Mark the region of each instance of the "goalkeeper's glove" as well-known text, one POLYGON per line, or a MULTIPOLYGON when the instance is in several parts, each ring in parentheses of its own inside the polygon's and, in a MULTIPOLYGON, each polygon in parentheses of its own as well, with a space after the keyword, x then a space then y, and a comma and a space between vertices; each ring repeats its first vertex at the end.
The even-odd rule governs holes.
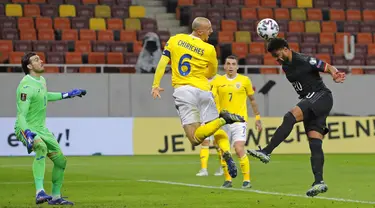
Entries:
POLYGON ((24 134, 24 136, 27 138, 25 138, 27 150, 28 152, 29 155, 33 150, 32 151, 33 147, 34 139, 37 134, 36 134, 32 132, 28 129, 24 131, 25 136, 24 134))
POLYGON ((75 89, 69 92, 66 92, 62 93, 62 99, 72 98, 77 96, 80 97, 85 96, 87 92, 85 91, 87 90, 79 89, 75 89))

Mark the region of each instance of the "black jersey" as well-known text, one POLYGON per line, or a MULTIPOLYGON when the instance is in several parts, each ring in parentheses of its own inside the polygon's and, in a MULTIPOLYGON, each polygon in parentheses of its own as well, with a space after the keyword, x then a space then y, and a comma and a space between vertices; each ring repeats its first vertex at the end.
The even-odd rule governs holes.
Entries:
POLYGON ((283 64, 282 67, 285 73, 287 78, 302 99, 310 93, 315 92, 322 90, 326 90, 330 92, 330 91, 323 82, 319 72, 324 72, 326 67, 326 63, 316 58, 302 54, 292 51, 292 61, 288 63, 283 64))

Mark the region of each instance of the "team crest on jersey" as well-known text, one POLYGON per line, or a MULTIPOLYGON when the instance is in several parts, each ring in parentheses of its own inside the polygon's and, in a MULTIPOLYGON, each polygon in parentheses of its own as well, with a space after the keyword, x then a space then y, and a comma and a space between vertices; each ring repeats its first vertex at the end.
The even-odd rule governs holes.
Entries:
POLYGON ((26 101, 27 97, 27 94, 25 93, 21 93, 21 98, 20 96, 21 100, 22 101, 26 101))
POLYGON ((237 89, 240 89, 241 85, 241 83, 237 82, 239 83, 235 83, 237 84, 235 85, 237 89))

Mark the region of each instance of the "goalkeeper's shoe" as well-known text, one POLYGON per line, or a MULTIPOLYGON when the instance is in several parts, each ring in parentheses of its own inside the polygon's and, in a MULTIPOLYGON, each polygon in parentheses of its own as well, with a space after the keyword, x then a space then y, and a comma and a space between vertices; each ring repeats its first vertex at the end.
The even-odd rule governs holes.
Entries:
POLYGON ((220 187, 225 188, 231 188, 232 186, 232 181, 225 181, 223 185, 220 187))
POLYGON ((47 195, 44 190, 41 190, 41 191, 37 193, 36 200, 36 204, 41 204, 48 201, 52 199, 52 196, 47 195))
POLYGON ((233 159, 230 153, 231 152, 224 152, 222 156, 224 160, 225 160, 228 167, 228 170, 229 174, 232 178, 236 178, 237 174, 237 169, 236 164, 233 159))
POLYGON ((251 181, 244 181, 242 185, 242 188, 251 188, 252 186, 250 182, 251 181))
POLYGON ((66 200, 65 199, 61 197, 62 198, 55 199, 57 200, 52 200, 48 201, 48 204, 51 205, 74 205, 74 203, 66 200))
POLYGON ((208 173, 207 169, 203 169, 203 168, 195 175, 198 176, 208 176, 208 173))
POLYGON ((247 150, 247 152, 249 155, 259 159, 264 163, 268 163, 269 162, 271 158, 270 159, 270 154, 268 154, 264 151, 261 149, 259 150, 247 150))
POLYGON ((322 182, 314 182, 312 186, 306 193, 306 195, 312 197, 316 196, 321 193, 324 193, 328 191, 328 186, 323 182, 325 181, 320 181, 322 182))
POLYGON ((244 118, 236 114, 229 113, 229 112, 224 110, 220 113, 220 117, 224 119, 227 125, 228 124, 232 124, 236 122, 245 122, 244 118))

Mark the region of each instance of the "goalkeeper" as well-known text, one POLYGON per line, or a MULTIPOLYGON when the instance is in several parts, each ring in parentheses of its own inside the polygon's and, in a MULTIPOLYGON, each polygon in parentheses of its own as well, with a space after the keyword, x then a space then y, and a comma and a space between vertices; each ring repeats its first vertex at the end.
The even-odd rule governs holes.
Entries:
POLYGON ((76 89, 66 93, 48 92, 45 79, 41 75, 44 71, 43 62, 37 54, 31 52, 26 54, 22 58, 22 69, 26 75, 21 81, 17 89, 17 117, 15 125, 15 133, 17 137, 27 148, 28 153, 35 152, 35 156, 32 167, 36 191, 36 204, 40 204, 48 201, 48 204, 55 205, 73 205, 73 203, 62 198, 61 195, 61 189, 64 177, 64 172, 67 163, 67 159, 62 153, 58 143, 55 137, 45 126, 46 112, 48 102, 75 97, 76 96, 82 97, 86 94, 85 90, 76 89), (52 172, 52 196, 47 195, 43 188, 45 168, 45 160, 47 156, 51 159, 54 165, 52 172))

